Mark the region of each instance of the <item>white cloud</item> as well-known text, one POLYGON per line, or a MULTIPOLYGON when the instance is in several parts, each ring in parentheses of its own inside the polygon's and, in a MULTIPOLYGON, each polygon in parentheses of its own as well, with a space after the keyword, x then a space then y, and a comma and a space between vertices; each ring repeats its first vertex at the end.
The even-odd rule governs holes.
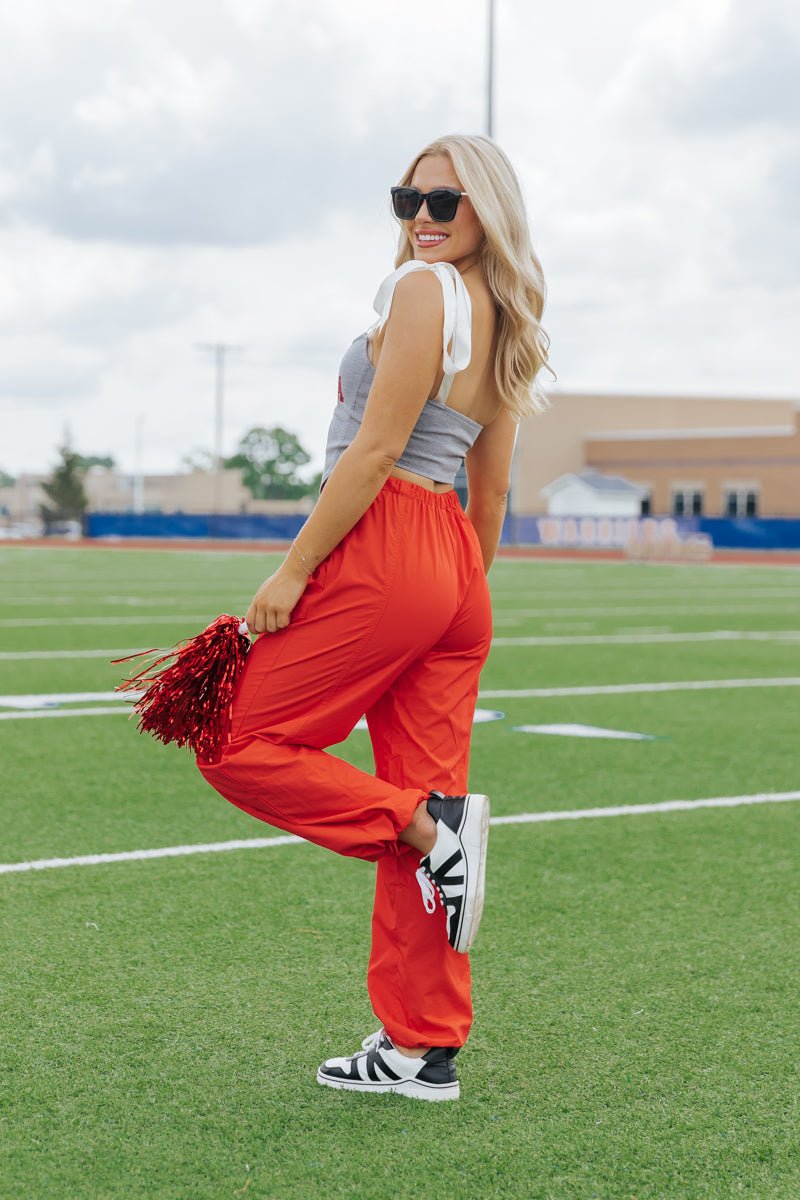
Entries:
POLYGON ((126 126, 150 118, 176 118, 187 123, 187 133, 191 133, 192 123, 206 121, 217 106, 223 103, 233 82, 233 72, 230 62, 213 61, 199 69, 180 54, 161 48, 143 78, 127 78, 121 70, 112 68, 105 75, 102 90, 95 95, 79 99, 75 105, 75 113, 79 121, 115 135, 126 126))
MULTIPOLYGON (((49 464, 66 418, 82 452, 113 453, 130 467, 135 420, 143 414, 146 468, 170 469, 188 449, 213 443, 212 367, 195 343, 223 339, 246 347, 228 366, 226 450, 249 425, 277 421, 296 429, 319 463, 341 353, 369 321, 376 285, 392 266, 395 236, 387 211, 386 190, 421 145, 443 131, 480 129, 484 110, 485 0, 440 0, 434 29, 419 33, 413 16, 372 0, 213 0, 199 8, 183 0, 76 0, 67 7, 31 0, 0 16, 4 56, 0 101, 7 116, 0 145, 0 318, 4 334, 0 389, 3 416, 0 467, 15 471, 49 464)), ((795 328, 800 289, 800 235, 796 220, 800 127, 796 86, 800 13, 785 0, 611 0, 601 7, 574 0, 547 7, 497 0, 496 136, 519 168, 549 286, 546 320, 560 387, 796 396, 795 328)))
MULTIPOLYGON (((318 228, 325 212, 338 207, 357 212, 367 189, 394 177, 427 132, 433 110, 446 127, 455 119, 473 84, 468 77, 455 86, 442 68, 451 58, 427 45, 415 54, 413 78, 407 81, 397 54, 396 18, 364 4, 327 5, 305 0, 292 5, 252 6, 238 13, 220 0, 196 10, 185 0, 166 6, 143 0, 107 12, 97 3, 97 22, 88 32, 80 20, 56 19, 46 41, 24 41, 0 82, 0 101, 9 112, 20 94, 26 97, 25 109, 9 127, 5 157, 8 169, 23 177, 30 145, 46 134, 56 147, 56 170, 0 197, 0 219, 30 219, 71 237, 148 243, 239 244, 272 242, 298 229, 318 228), (393 32, 381 39, 381 23, 393 32)), ((445 0, 451 21, 464 7, 445 0)))

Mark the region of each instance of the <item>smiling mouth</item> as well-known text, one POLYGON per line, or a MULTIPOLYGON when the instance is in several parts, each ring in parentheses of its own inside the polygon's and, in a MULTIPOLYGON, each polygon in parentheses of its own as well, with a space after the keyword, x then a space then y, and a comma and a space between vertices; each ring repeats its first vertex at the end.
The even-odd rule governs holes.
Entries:
POLYGON ((431 245, 437 245, 442 243, 449 235, 442 233, 429 234, 429 233, 416 232, 415 237, 418 245, 422 246, 431 245))

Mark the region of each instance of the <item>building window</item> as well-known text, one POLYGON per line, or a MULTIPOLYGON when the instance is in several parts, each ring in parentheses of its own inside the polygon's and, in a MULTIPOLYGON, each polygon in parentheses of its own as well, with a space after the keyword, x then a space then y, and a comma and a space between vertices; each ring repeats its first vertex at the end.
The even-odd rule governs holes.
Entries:
POLYGON ((640 514, 643 518, 652 515, 652 496, 648 494, 641 499, 640 504, 640 514))
POLYGON ((691 516, 698 517, 703 515, 703 505, 704 499, 702 490, 688 488, 674 490, 672 494, 672 516, 677 517, 691 516))
POLYGON ((725 492, 725 513, 728 518, 747 517, 758 517, 759 497, 756 489, 743 487, 744 488, 728 488, 725 492))

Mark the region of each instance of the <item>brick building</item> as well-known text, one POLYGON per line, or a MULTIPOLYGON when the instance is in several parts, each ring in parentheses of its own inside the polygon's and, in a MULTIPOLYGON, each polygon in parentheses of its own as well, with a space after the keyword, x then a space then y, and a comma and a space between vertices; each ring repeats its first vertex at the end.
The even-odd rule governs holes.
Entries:
POLYGON ((564 474, 590 470, 623 478, 645 489, 643 512, 655 515, 754 516, 800 516, 800 404, 787 400, 727 399, 721 398, 553 393, 549 411, 522 423, 514 466, 513 507, 517 514, 535 514, 547 511, 542 489, 564 474))

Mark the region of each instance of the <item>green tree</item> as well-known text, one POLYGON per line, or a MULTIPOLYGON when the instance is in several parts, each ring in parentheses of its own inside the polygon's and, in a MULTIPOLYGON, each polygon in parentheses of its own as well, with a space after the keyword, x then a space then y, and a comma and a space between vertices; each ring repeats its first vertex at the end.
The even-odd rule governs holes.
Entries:
POLYGON ((78 520, 82 527, 88 504, 88 500, 83 486, 84 470, 81 456, 73 451, 69 443, 69 439, 65 438, 64 446, 59 447, 60 461, 55 468, 49 480, 41 485, 50 503, 40 505, 40 511, 46 530, 59 523, 70 520, 78 520))
POLYGON ((109 455, 100 456, 96 455, 77 455, 78 462, 82 470, 87 471, 92 467, 97 466, 108 469, 113 469, 116 464, 114 458, 109 455))
POLYGON ((14 477, 7 473, 4 469, 0 468, 0 487, 9 487, 13 485, 15 481, 14 477))
POLYGON ((312 493, 318 485, 318 477, 310 481, 303 480, 299 474, 300 469, 310 463, 310 457, 301 444, 297 435, 278 426, 271 428, 256 427, 251 429, 240 439, 236 454, 224 461, 226 467, 243 469, 243 481, 255 499, 277 499, 298 498, 312 493))
POLYGON ((181 458, 181 467, 188 472, 198 472, 209 473, 214 472, 216 463, 215 457, 211 451, 200 447, 196 447, 181 458))

